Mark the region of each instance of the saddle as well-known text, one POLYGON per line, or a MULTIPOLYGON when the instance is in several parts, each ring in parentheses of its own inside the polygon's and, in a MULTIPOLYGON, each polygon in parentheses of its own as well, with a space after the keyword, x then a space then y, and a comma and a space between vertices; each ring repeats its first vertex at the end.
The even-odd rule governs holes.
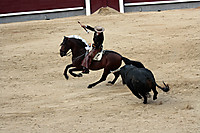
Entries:
POLYGON ((104 50, 102 50, 102 51, 97 53, 94 57, 93 60, 96 61, 101 61, 102 57, 104 53, 104 50))
MULTIPOLYGON (((97 53, 93 58, 92 60, 97 61, 101 61, 103 55, 105 51, 103 49, 102 51, 97 53)), ((91 43, 88 44, 89 48, 88 52, 90 52, 92 49, 93 44, 91 43)))

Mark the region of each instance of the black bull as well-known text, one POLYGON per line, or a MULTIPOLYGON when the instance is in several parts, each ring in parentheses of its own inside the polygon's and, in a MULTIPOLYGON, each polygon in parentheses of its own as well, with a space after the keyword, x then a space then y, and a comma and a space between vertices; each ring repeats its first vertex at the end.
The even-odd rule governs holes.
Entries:
POLYGON ((161 87, 157 84, 153 75, 151 71, 145 68, 138 68, 132 65, 124 65, 120 70, 120 72, 122 79, 123 84, 126 84, 128 87, 137 98, 142 99, 142 97, 144 98, 144 102, 142 103, 146 104, 147 102, 147 96, 151 90, 152 90, 154 94, 153 99, 154 101, 155 99, 156 101, 158 92, 156 90, 156 86, 165 92, 168 92, 169 90, 169 86, 167 85, 163 82, 163 83, 165 86, 166 87, 161 87))

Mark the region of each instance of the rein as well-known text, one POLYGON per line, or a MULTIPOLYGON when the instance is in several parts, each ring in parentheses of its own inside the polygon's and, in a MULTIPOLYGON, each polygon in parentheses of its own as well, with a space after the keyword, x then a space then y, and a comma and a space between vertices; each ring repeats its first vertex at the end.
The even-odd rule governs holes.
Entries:
POLYGON ((74 58, 72 59, 75 60, 76 60, 86 54, 85 53, 81 54, 81 55, 74 58))

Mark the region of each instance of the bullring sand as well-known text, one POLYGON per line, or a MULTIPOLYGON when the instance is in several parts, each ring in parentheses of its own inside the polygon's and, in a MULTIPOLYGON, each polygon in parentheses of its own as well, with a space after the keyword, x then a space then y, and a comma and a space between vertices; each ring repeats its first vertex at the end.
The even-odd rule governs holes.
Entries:
POLYGON ((157 12, 119 13, 110 13, 109 10, 105 13, 97 13, 90 16, 79 16, 59 19, 23 22, 4 24, 0 24, 0 52, 1 56, 0 71, 0 87, 1 91, 0 96, 0 132, 5 133, 105 133, 191 133, 200 133, 200 43, 200 9, 194 9, 174 10, 157 12), (149 99, 147 105, 143 105, 142 100, 137 99, 126 86, 122 85, 121 78, 118 79, 115 85, 110 86, 106 83, 113 79, 113 74, 109 76, 106 82, 104 82, 91 89, 87 89, 88 84, 96 81, 101 77, 102 71, 91 71, 89 75, 85 75, 79 79, 71 76, 66 80, 63 75, 63 71, 66 65, 71 63, 71 56, 61 58, 59 55, 59 45, 65 35, 79 35, 88 42, 92 42, 93 33, 87 34, 80 26, 77 21, 93 26, 98 25, 105 27, 105 34, 104 49, 113 50, 130 59, 140 61, 149 69, 154 73, 157 83, 161 85, 163 80, 170 85, 171 89, 167 94, 157 89, 159 93, 156 101, 149 99))

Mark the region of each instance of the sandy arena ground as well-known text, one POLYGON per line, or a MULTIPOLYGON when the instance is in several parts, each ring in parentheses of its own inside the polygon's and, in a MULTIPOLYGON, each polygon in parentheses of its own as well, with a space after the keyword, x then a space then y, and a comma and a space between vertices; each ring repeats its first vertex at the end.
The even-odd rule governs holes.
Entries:
POLYGON ((80 16, 61 19, 25 22, 5 24, 0 24, 0 52, 1 56, 0 71, 0 133, 88 133, 170 133, 200 133, 200 8, 196 9, 176 10, 157 12, 150 12, 128 13, 122 14, 113 12, 101 14, 94 14, 90 16, 80 16), (59 55, 60 44, 64 35, 79 35, 88 42, 92 42, 93 33, 87 34, 80 26, 77 21, 93 26, 98 25, 105 27, 105 36, 104 49, 113 50, 130 59, 140 61, 149 69, 153 72, 158 84, 162 85, 162 80, 170 85, 171 90, 167 93, 157 89, 159 93, 157 101, 148 98, 148 104, 144 105, 141 100, 137 99, 126 86, 122 85, 121 78, 119 78, 115 85, 111 86, 106 83, 115 77, 111 74, 106 81, 91 89, 87 89, 88 84, 100 79, 102 71, 91 71, 90 75, 85 75, 81 78, 75 78, 70 75, 69 81, 63 77, 63 71, 66 65, 71 63, 71 56, 61 58, 59 55))

